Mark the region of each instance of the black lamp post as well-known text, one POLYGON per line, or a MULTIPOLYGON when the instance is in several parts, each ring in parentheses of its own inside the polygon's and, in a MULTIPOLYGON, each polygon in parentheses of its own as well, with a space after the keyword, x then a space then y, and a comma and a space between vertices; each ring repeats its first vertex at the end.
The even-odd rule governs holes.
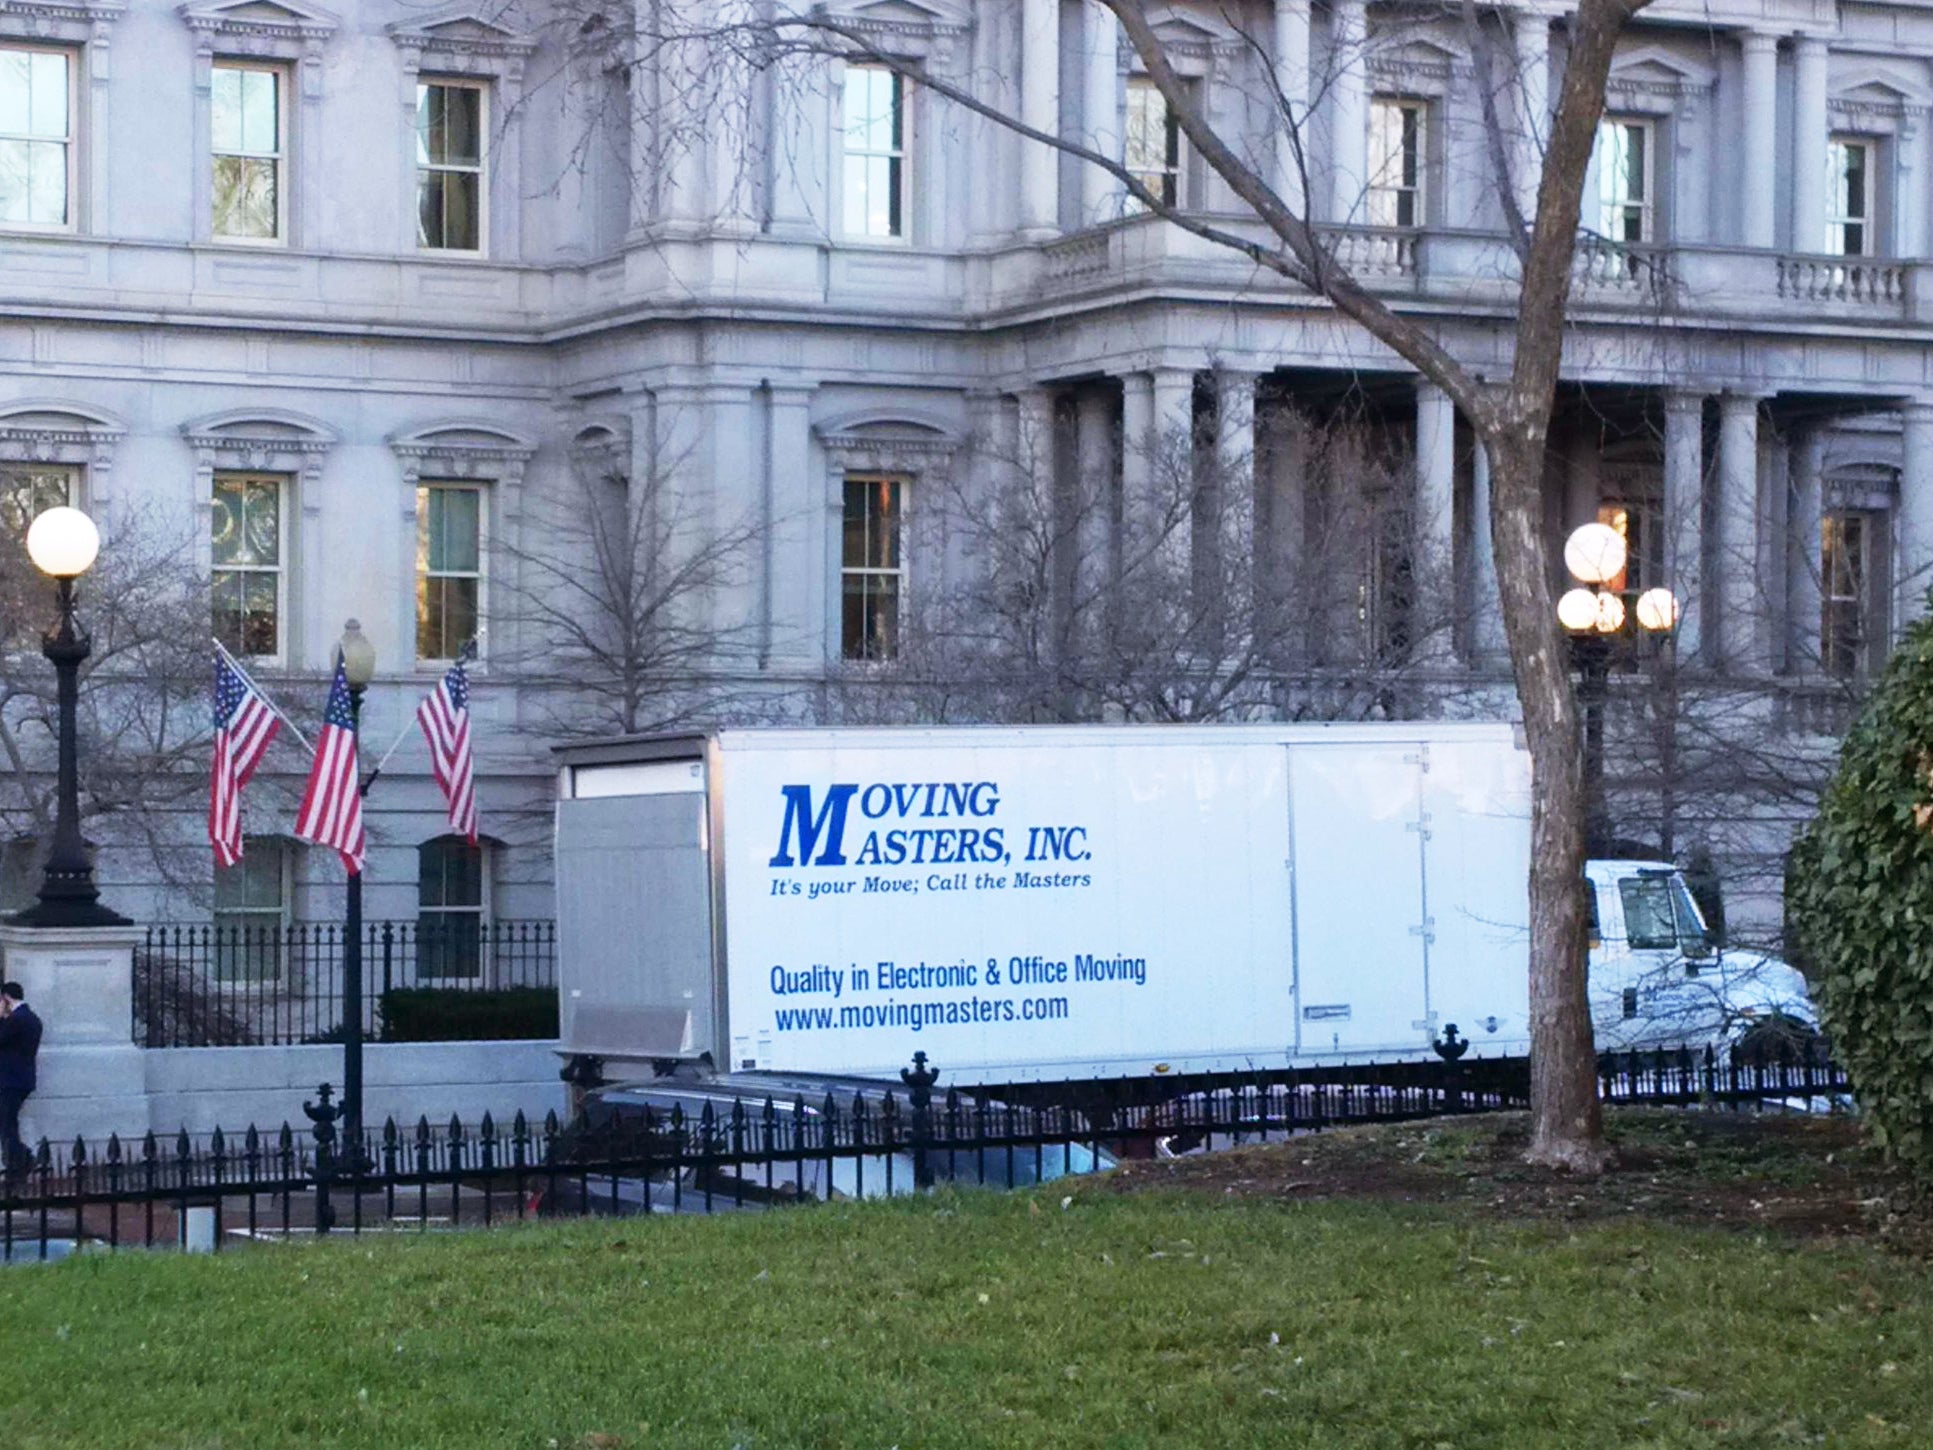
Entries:
MULTIPOLYGON (((361 1172, 365 1161, 362 1138, 363 961, 362 956, 362 873, 358 871, 347 878, 344 949, 344 1087, 342 1103, 344 1166, 352 1172, 361 1172)), ((359 794, 366 795, 371 779, 360 778, 360 717, 364 694, 375 673, 375 653, 356 619, 346 620, 340 648, 350 698, 352 723, 356 744, 359 794)))
POLYGON ((1564 551, 1565 566, 1580 585, 1563 594, 1558 603, 1559 620, 1571 638, 1573 659, 1580 676, 1579 702, 1583 712, 1583 747, 1582 772, 1586 811, 1586 853, 1599 856, 1610 847, 1610 828, 1604 788, 1604 715, 1614 638, 1639 633, 1668 636, 1677 623, 1679 605, 1669 588, 1646 589, 1629 612, 1621 596, 1606 587, 1624 571, 1628 555, 1623 536, 1607 524, 1592 522, 1578 527, 1567 540, 1564 551))
POLYGON ((43 637, 43 653, 56 668, 59 731, 56 822, 36 905, 9 918, 14 925, 42 928, 76 928, 129 925, 129 919, 101 905, 79 821, 77 743, 78 668, 91 652, 91 639, 78 626, 74 608, 75 580, 92 565, 98 552, 99 538, 94 523, 80 510, 62 506, 37 515, 28 531, 27 546, 34 565, 57 582, 60 613, 58 624, 43 637))

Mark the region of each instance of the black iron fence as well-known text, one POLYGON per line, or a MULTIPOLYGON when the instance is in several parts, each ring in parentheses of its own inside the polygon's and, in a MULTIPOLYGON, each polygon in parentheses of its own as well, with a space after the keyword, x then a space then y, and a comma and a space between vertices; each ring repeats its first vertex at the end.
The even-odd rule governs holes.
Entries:
MULTIPOLYGON (((149 926, 134 958, 133 1042, 148 1047, 279 1045, 333 1040, 342 1031, 344 929, 339 923, 304 923, 283 925, 161 924, 149 926)), ((490 920, 444 917, 366 922, 362 938, 364 1033, 373 1040, 383 1036, 386 1004, 392 993, 420 990, 455 993, 556 990, 556 932, 552 920, 490 920)))
MULTIPOLYGON (((650 1085, 661 1104, 560 1119, 400 1124, 390 1120, 347 1147, 336 1141, 338 1113, 326 1087, 305 1108, 308 1126, 99 1143, 39 1144, 31 1166, 0 1181, 0 1259, 59 1256, 75 1247, 190 1244, 220 1249, 318 1234, 486 1225, 536 1216, 710 1212, 839 1197, 893 1196, 937 1183, 1019 1188, 1103 1169, 1119 1159, 1186 1155, 1352 1125, 1522 1107, 1529 1077, 1523 1059, 1332 1068, 1171 1084, 1173 1096, 1086 1110, 1017 1103, 1020 1089, 933 1093, 935 1075, 917 1058, 903 1089, 758 1098, 727 1094, 731 1104, 685 1112, 673 1083, 650 1085)), ((1601 1060, 1600 1080, 1607 1102, 1822 1108, 1847 1090, 1843 1076, 1813 1049, 1753 1060, 1686 1053, 1628 1054, 1601 1060)))

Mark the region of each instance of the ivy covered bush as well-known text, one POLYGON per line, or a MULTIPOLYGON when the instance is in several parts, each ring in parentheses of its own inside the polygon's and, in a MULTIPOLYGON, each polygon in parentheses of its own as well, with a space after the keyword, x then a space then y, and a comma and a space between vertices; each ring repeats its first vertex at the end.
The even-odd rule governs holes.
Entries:
POLYGON ((1789 857, 1788 900, 1798 954, 1812 971, 1825 1029, 1881 1144, 1923 1179, 1933 1179, 1933 615, 1911 627, 1843 745, 1837 768, 1813 820, 1789 857))

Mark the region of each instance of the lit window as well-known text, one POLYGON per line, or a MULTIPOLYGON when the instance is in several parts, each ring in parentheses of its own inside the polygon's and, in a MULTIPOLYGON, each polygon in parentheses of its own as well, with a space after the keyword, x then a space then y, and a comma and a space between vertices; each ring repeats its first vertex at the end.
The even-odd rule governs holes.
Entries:
POLYGON ((24 541, 28 526, 38 514, 50 508, 73 503, 77 496, 78 470, 71 466, 8 462, 0 462, 0 535, 24 541))
POLYGON ((902 541, 902 483, 890 478, 848 478, 845 483, 843 517, 842 570, 842 654, 847 659, 876 661, 894 658, 898 648, 901 608, 905 584, 902 541))
POLYGON ((283 614, 285 509, 283 503, 283 480, 273 475, 217 474, 214 479, 211 515, 213 633, 236 656, 277 657, 283 652, 279 623, 283 614))
POLYGON ((417 657, 422 660, 453 660, 477 637, 481 603, 482 569, 483 489, 477 485, 433 482, 421 484, 417 491, 417 657))
POLYGON ((1420 226, 1424 220, 1424 181, 1427 150, 1427 109, 1421 101, 1377 98, 1371 104, 1368 211, 1369 224, 1376 227, 1405 228, 1420 226))
POLYGON ((1598 508, 1597 521, 1613 528, 1626 543, 1626 566, 1602 587, 1611 592, 1633 595, 1663 583, 1663 551, 1662 502, 1654 496, 1602 502, 1598 508))
POLYGON ((418 245, 424 249, 478 252, 482 247, 482 227, 485 108, 481 86, 440 81, 420 83, 417 89, 417 157, 418 245))
MULTIPOLYGON (((1127 169, 1148 191, 1170 207, 1181 204, 1181 131, 1164 95, 1150 78, 1137 76, 1128 81, 1124 156, 1127 169)), ((1141 209, 1142 203, 1130 198, 1130 209, 1141 209)))
POLYGON ((850 236, 900 240, 907 236, 907 134, 904 77, 885 66, 847 64, 844 82, 844 168, 843 179, 844 233, 850 236))
POLYGON ((1821 668, 1827 673, 1844 677, 1860 674, 1865 668, 1868 642, 1879 632, 1873 629, 1870 581, 1875 516, 1859 509, 1827 511, 1822 521, 1821 558, 1821 610, 1820 633, 1821 668))
POLYGON ((1609 117, 1600 120, 1596 145, 1598 208, 1597 228, 1604 237, 1619 243, 1644 243, 1653 239, 1655 190, 1653 128, 1649 121, 1609 117))
POLYGON ((0 225, 55 228, 69 226, 73 157, 73 116, 70 77, 72 56, 62 51, 0 46, 0 225))
POLYGON ((245 840, 243 858, 234 867, 216 868, 214 885, 215 973, 219 981, 272 981, 281 979, 290 891, 292 843, 278 837, 250 837, 245 840))
POLYGON ((449 835, 419 845, 419 910, 417 922, 417 976, 424 978, 476 978, 482 975, 488 886, 484 847, 449 835))
POLYGON ((1873 223, 1874 144, 1869 140, 1834 135, 1829 144, 1828 211, 1825 249, 1830 255, 1863 256, 1873 252, 1873 223))
POLYGON ((273 242, 283 236, 283 163, 285 143, 282 97, 282 74, 277 70, 218 62, 212 72, 211 99, 213 170, 213 234, 221 239, 273 242))

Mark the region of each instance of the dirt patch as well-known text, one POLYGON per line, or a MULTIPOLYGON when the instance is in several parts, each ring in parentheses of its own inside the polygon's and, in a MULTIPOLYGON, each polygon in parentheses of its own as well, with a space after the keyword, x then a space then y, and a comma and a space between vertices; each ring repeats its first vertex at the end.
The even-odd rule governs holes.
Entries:
POLYGON ((1792 1114, 1629 1110, 1607 1116, 1607 1134, 1616 1153, 1615 1166, 1595 1180, 1535 1167, 1524 1162, 1529 1123, 1525 1114, 1493 1114, 1402 1125, 1344 1129, 1218 1153, 1124 1164, 1108 1181, 1111 1192, 1173 1188, 1299 1201, 1353 1200, 1452 1205, 1499 1220, 1605 1221, 1625 1217, 1808 1237, 1867 1237, 1919 1256, 1933 1256, 1933 1224, 1903 1178, 1885 1163, 1853 1119, 1792 1114))

